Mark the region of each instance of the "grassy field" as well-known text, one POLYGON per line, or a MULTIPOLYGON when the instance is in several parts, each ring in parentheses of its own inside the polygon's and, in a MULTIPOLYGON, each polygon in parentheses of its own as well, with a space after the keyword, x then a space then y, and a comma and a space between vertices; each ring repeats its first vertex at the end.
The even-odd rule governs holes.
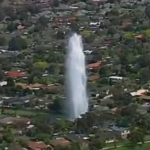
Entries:
MULTIPOLYGON (((33 116, 43 114, 47 114, 44 112, 37 111, 27 110, 20 110, 8 109, 4 109, 4 114, 13 115, 27 116, 33 116)), ((1 108, 0 110, 1 112, 1 108)))
POLYGON ((146 141, 144 145, 142 145, 132 146, 132 145, 128 143, 129 144, 125 143, 127 144, 118 144, 116 148, 114 146, 110 146, 106 145, 108 146, 103 148, 105 150, 150 150, 150 141, 146 141))
POLYGON ((131 147, 129 146, 124 147, 116 148, 116 150, 150 150, 150 143, 147 143, 142 146, 131 147))

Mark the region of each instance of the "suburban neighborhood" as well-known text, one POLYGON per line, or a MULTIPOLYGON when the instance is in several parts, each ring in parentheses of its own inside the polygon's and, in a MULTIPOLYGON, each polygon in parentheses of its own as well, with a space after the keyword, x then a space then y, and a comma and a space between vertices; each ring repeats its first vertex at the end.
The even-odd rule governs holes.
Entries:
POLYGON ((107 150, 111 149, 122 150, 150 150, 150 1, 146 0, 30 0, 0 0, 0 98, 0 150, 81 150, 85 149, 90 150, 107 150), (66 49, 67 43, 72 31, 82 35, 83 49, 86 61, 87 85, 87 91, 89 106, 89 111, 78 118, 74 120, 68 120, 66 116, 65 103, 66 103, 65 88, 65 69, 66 49))

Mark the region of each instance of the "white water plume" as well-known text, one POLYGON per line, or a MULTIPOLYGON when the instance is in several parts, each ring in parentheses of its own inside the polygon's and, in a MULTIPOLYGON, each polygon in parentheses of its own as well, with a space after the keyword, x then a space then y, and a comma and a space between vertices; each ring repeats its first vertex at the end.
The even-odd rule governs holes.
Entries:
POLYGON ((68 46, 67 56, 66 63, 66 93, 68 112, 69 118, 72 119, 79 118, 80 116, 88 111, 88 100, 86 90, 87 82, 86 69, 85 60, 85 56, 83 52, 83 47, 82 40, 81 36, 75 33, 70 37, 67 47, 68 46))

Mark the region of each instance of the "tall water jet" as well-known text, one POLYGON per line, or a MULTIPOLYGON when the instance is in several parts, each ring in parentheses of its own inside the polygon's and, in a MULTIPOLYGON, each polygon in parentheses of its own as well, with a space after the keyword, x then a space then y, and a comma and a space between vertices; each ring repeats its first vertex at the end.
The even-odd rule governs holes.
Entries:
POLYGON ((86 71, 85 58, 83 51, 83 47, 82 40, 81 36, 75 33, 70 37, 68 44, 66 63, 66 87, 67 109, 70 120, 71 119, 79 118, 81 114, 83 114, 87 112, 88 110, 88 100, 86 91, 87 81, 86 71))

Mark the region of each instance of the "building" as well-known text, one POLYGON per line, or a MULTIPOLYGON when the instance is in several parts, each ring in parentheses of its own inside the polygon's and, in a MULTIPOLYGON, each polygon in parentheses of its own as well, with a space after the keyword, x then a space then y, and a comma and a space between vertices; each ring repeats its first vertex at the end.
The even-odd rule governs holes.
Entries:
POLYGON ((66 137, 66 139, 72 142, 76 142, 80 143, 80 146, 83 147, 88 147, 89 145, 89 137, 85 136, 87 135, 81 134, 67 134, 66 137))
POLYGON ((30 141, 28 142, 27 143, 27 148, 30 150, 52 150, 52 147, 48 146, 43 142, 34 142, 30 141))
POLYGON ((129 129, 124 127, 119 127, 114 125, 109 128, 112 129, 115 133, 117 139, 126 139, 129 134, 130 134, 130 130, 129 129))
POLYGON ((148 92, 149 91, 145 89, 141 89, 134 92, 129 93, 133 96, 138 96, 136 97, 141 96, 148 92))
POLYGON ((57 138, 59 139, 52 140, 50 143, 50 145, 54 148, 59 146, 62 147, 68 146, 72 143, 66 139, 62 138, 57 138))
POLYGON ((27 76, 26 72, 16 71, 9 71, 11 72, 6 72, 5 74, 7 78, 26 78, 27 76))
POLYGON ((101 65, 102 64, 99 60, 98 62, 90 64, 87 66, 89 69, 98 69, 101 65))
POLYGON ((110 76, 109 78, 109 82, 112 83, 114 83, 119 82, 123 80, 123 77, 115 76, 110 76))

